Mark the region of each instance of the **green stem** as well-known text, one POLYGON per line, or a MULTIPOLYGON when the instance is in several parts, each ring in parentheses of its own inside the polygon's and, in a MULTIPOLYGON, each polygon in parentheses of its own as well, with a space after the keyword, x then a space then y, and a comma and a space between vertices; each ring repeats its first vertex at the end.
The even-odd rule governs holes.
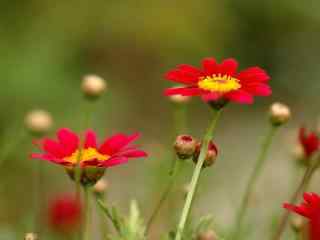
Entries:
MULTIPOLYGON (((317 155, 315 159, 310 159, 310 163, 307 169, 306 170, 304 175, 298 187, 292 197, 290 201, 290 204, 295 204, 302 193, 306 191, 310 182, 315 171, 318 167, 320 163, 320 157, 317 155)), ((281 237, 285 230, 290 215, 290 211, 285 211, 282 216, 278 227, 272 239, 275 240, 280 240, 281 237)))
POLYGON ((167 199, 176 181, 178 174, 180 171, 182 163, 182 161, 177 159, 175 162, 173 170, 171 176, 170 174, 170 179, 168 184, 164 192, 163 192, 159 201, 152 213, 150 218, 147 224, 146 230, 146 234, 148 234, 149 231, 161 208, 164 203, 167 199))
POLYGON ((207 153, 209 142, 213 135, 213 131, 215 128, 222 111, 222 109, 220 109, 216 111, 211 123, 209 126, 205 135, 202 142, 202 145, 198 161, 196 166, 194 170, 190 185, 190 189, 187 195, 180 219, 178 226, 177 232, 175 238, 175 240, 181 240, 188 217, 190 212, 193 199, 198 182, 201 173, 203 162, 204 164, 205 157, 207 153))
POLYGON ((90 231, 90 222, 91 214, 90 197, 90 188, 88 187, 83 187, 85 196, 84 198, 85 210, 84 214, 85 214, 84 231, 83 236, 83 240, 88 240, 91 238, 89 237, 90 231))
MULTIPOLYGON (((102 211, 99 211, 99 217, 100 225, 100 229, 101 239, 107 239, 108 235, 108 230, 104 220, 104 216, 102 211)), ((105 197, 104 194, 102 195, 96 196, 97 200, 98 198, 102 200, 105 197)), ((99 207, 99 205, 96 206, 99 207)))
POLYGON ((258 178, 260 175, 266 160, 268 150, 272 142, 274 136, 278 127, 279 126, 274 126, 272 125, 262 144, 260 153, 257 160, 246 187, 244 196, 243 197, 240 206, 239 211, 236 217, 236 222, 233 239, 237 239, 240 235, 243 220, 247 211, 250 199, 251 196, 258 178))
MULTIPOLYGON (((77 160, 75 168, 75 172, 76 192, 76 196, 78 200, 80 200, 81 182, 81 171, 82 173, 81 165, 81 161, 84 147, 85 141, 85 137, 82 132, 79 137, 80 141, 79 148, 79 152, 77 156, 77 160)), ((84 123, 84 129, 90 128, 89 127, 91 119, 92 111, 92 101, 91 103, 90 101, 85 103, 84 116, 83 125, 84 123)))
POLYGON ((113 215, 110 211, 108 207, 103 203, 102 199, 101 199, 97 197, 95 198, 97 203, 100 208, 100 209, 112 223, 114 227, 119 235, 120 236, 122 236, 121 228, 120 224, 117 219, 113 217, 113 215))

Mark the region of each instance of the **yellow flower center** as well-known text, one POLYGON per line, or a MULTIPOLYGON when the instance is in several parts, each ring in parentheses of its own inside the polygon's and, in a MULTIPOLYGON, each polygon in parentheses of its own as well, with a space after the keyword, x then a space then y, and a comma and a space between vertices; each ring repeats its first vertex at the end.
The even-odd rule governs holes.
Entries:
POLYGON ((214 75, 203 78, 198 82, 198 87, 205 90, 215 92, 225 93, 230 91, 239 89, 241 86, 238 79, 235 78, 228 75, 214 74, 214 75))
POLYGON ((91 160, 94 159, 96 159, 100 161, 104 161, 109 159, 110 157, 110 156, 99 153, 96 148, 86 148, 88 149, 83 149, 81 152, 81 154, 79 150, 76 150, 73 154, 63 159, 69 162, 74 163, 91 160), (80 157, 80 161, 79 158, 79 156, 80 157), (78 155, 80 154, 80 156, 78 155))

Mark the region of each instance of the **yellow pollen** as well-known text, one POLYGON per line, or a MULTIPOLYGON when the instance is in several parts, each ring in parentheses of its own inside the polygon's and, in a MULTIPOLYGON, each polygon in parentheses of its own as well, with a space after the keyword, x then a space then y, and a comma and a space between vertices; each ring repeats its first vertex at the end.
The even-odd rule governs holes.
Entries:
POLYGON ((238 79, 235 78, 228 75, 214 74, 214 75, 203 78, 198 82, 198 87, 205 90, 215 92, 225 93, 230 91, 239 89, 241 86, 238 79))
MULTIPOLYGON (((104 161, 109 159, 110 157, 110 156, 99 153, 96 148, 86 148, 88 149, 83 149, 81 152, 81 157, 80 162, 89 160, 96 159, 100 161, 104 161)), ((77 163, 79 157, 80 151, 78 150, 76 150, 73 154, 69 156, 64 158, 64 160, 65 160, 72 163, 77 163)))

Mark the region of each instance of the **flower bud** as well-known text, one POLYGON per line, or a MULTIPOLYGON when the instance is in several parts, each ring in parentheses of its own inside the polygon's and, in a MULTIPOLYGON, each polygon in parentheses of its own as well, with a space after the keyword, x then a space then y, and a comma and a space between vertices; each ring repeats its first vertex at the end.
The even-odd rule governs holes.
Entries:
POLYGON ((102 78, 96 75, 88 75, 84 76, 82 84, 82 89, 85 95, 90 98, 94 99, 100 97, 107 87, 106 81, 102 78))
POLYGON ((45 134, 52 128, 53 122, 51 115, 49 112, 42 110, 33 110, 26 115, 25 120, 25 125, 28 130, 32 133, 38 135, 43 135, 45 134))
POLYGON ((301 216, 296 215, 292 217, 290 223, 291 227, 294 231, 298 233, 302 231, 305 225, 305 221, 304 220, 301 216))
POLYGON ((109 185, 108 181, 104 180, 105 179, 101 179, 94 185, 93 190, 96 194, 104 194, 106 191, 109 185))
MULTIPOLYGON (((209 143, 208 148, 205 159, 203 164, 203 168, 205 168, 210 166, 214 164, 216 160, 218 153, 217 147, 215 145, 212 140, 209 143)), ((198 142, 196 146, 196 149, 193 158, 193 162, 196 164, 200 155, 202 144, 201 142, 198 142)))
POLYGON ((187 159, 193 156, 194 153, 196 149, 196 141, 192 136, 188 135, 178 135, 174 144, 174 148, 176 153, 180 159, 187 159))
POLYGON ((27 240, 38 240, 38 238, 37 234, 33 233, 26 233, 24 239, 27 240))
POLYGON ((218 237, 216 233, 212 230, 207 230, 207 231, 199 233, 196 239, 199 240, 218 240, 218 237))
POLYGON ((169 96, 170 101, 174 103, 180 104, 184 104, 189 102, 191 99, 191 97, 189 96, 178 95, 180 94, 176 95, 173 95, 169 96))
POLYGON ((290 118, 291 117, 291 113, 290 109, 287 105, 277 102, 275 103, 273 103, 270 108, 270 119, 271 123, 275 126, 279 126, 286 123, 290 118))

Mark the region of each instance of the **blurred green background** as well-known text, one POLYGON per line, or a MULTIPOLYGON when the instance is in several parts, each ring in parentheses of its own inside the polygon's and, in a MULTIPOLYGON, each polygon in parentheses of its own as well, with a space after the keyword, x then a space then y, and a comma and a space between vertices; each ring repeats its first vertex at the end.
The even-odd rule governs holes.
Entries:
MULTIPOLYGON (((258 65, 267 70, 272 77, 273 97, 256 99, 254 106, 229 106, 221 119, 215 138, 221 152, 216 167, 206 170, 194 213, 195 219, 199 216, 209 213, 213 214, 218 229, 223 233, 229 229, 261 141, 268 128, 266 111, 273 101, 281 101, 291 105, 294 119, 277 136, 264 173, 260 180, 249 220, 257 224, 246 239, 267 239, 272 220, 282 212, 281 203, 288 199, 301 174, 294 166, 290 153, 296 140, 296 128, 303 123, 313 127, 317 125, 319 91, 320 63, 318 59, 320 55, 320 5, 318 1, 279 0, 257 1, 250 0, 152 1, 145 0, 73 1, 32 0, 24 1, 1 0, 0 5, 0 107, 0 140, 2 149, 18 141, 23 128, 24 115, 31 109, 42 108, 51 112, 55 121, 55 128, 68 127, 78 131, 82 128, 84 116, 83 98, 80 89, 82 76, 89 73, 96 73, 108 81, 108 93, 95 105, 92 126, 99 131, 101 138, 112 133, 140 131, 143 136, 140 143, 150 154, 150 159, 133 161, 129 164, 109 170, 106 177, 111 183, 109 199, 126 213, 129 200, 135 198, 141 202, 142 211, 148 216, 167 181, 167 170, 171 162, 171 144, 174 138, 173 133, 172 106, 161 92, 171 84, 162 78, 163 74, 177 64, 184 63, 198 65, 203 57, 212 56, 220 60, 232 56, 239 61, 241 68, 258 65)), ((0 168, 1 175, 0 196, 0 239, 21 239, 20 235, 9 234, 31 231, 27 220, 32 210, 33 182, 32 161, 27 158, 32 149, 30 138, 18 144, 0 168)), ((188 133, 201 137, 208 123, 210 116, 209 108, 198 99, 194 99, 188 106, 188 133)), ((74 187, 60 167, 44 163, 46 198, 62 191, 70 190, 74 187)), ((176 215, 180 213, 183 198, 177 185, 177 196, 172 198, 154 230, 154 236, 161 234, 164 229, 173 228, 176 218, 169 208, 174 203, 176 215)), ((187 166, 185 172, 181 177, 181 185, 190 179, 191 164, 187 166)), ((314 191, 320 191, 315 181, 314 191)))

